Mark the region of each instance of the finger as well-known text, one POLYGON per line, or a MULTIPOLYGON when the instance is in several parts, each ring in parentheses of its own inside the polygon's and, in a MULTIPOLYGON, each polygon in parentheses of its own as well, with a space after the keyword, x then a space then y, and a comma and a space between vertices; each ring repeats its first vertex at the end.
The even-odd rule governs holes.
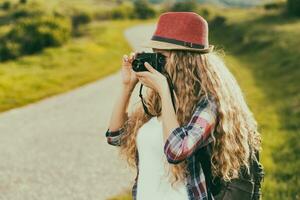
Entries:
POLYGON ((129 61, 129 57, 126 55, 124 55, 123 58, 123 66, 125 66, 130 67, 131 65, 131 63, 129 61))
POLYGON ((140 77, 140 78, 137 79, 144 85, 147 85, 145 81, 145 79, 140 77))
POLYGON ((128 62, 128 58, 129 59, 127 54, 126 56, 125 54, 125 61, 128 62))
POLYGON ((149 76, 149 72, 136 72, 136 75, 140 77, 145 77, 149 76))
POLYGON ((128 62, 128 57, 125 53, 123 56, 123 62, 128 62))
POLYGON ((131 52, 130 57, 129 61, 130 60, 131 62, 134 58, 134 54, 135 56, 134 52, 131 52))
POLYGON ((138 79, 143 78, 143 76, 138 74, 136 74, 136 76, 138 79))
POLYGON ((144 63, 145 66, 150 72, 154 73, 158 72, 147 62, 144 63))

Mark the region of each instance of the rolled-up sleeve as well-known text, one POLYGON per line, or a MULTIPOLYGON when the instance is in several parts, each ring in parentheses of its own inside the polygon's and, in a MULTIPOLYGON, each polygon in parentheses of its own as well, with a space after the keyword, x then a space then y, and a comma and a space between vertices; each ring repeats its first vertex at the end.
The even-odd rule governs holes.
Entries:
POLYGON ((121 138, 124 133, 124 126, 122 126, 122 127, 115 131, 110 131, 108 128, 107 130, 105 134, 105 135, 107 139, 107 143, 114 146, 120 146, 121 144, 121 138))
POLYGON ((209 103, 207 101, 203 101, 198 103, 196 108, 188 124, 187 125, 178 127, 172 130, 165 143, 164 148, 164 152, 166 156, 169 163, 175 164, 179 163, 184 160, 190 156, 198 149, 204 146, 212 141, 212 137, 209 137, 212 132, 214 131, 217 118, 217 107, 214 100, 209 103))

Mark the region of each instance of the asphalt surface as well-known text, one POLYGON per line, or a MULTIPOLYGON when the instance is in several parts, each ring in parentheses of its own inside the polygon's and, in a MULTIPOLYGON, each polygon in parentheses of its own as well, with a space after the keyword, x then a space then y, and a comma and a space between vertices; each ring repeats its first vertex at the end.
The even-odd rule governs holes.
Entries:
MULTIPOLYGON (((107 144, 105 136, 113 106, 120 90, 121 76, 120 71, 112 75, 93 83, 81 87, 67 93, 51 97, 35 103, 0 114, 0 200, 103 200, 127 189, 131 189, 136 171, 128 168, 125 161, 121 159, 118 153, 118 148, 107 144)), ((154 29, 154 25, 146 25, 129 28, 124 34, 135 51, 148 50, 139 48, 139 44, 150 38, 154 29)), ((135 90, 128 109, 132 109, 132 105, 138 101, 138 85, 135 90)))

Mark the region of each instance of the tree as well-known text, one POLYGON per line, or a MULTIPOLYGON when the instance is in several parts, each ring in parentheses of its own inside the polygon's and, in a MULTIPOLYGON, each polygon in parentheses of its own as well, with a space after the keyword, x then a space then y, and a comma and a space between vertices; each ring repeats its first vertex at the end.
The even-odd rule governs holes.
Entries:
POLYGON ((27 2, 27 0, 19 0, 20 4, 26 4, 27 2))
POLYGON ((146 0, 136 0, 134 3, 134 13, 137 18, 141 19, 145 19, 150 18, 155 16, 155 11, 146 0))
POLYGON ((80 10, 74 10, 72 15, 71 18, 72 27, 72 31, 74 35, 80 35, 79 31, 79 27, 82 25, 90 23, 92 21, 92 17, 90 13, 88 11, 80 10))
POLYGON ((197 2, 194 0, 189 0, 187 1, 181 2, 177 2, 171 7, 171 11, 182 12, 192 12, 196 10, 197 6, 197 2))
POLYGON ((288 13, 292 15, 299 16, 300 16, 300 0, 288 0, 287 3, 287 5, 288 13))
POLYGON ((2 8, 4 10, 9 10, 11 7, 11 3, 9 1, 5 1, 4 3, 3 1, 2 8))

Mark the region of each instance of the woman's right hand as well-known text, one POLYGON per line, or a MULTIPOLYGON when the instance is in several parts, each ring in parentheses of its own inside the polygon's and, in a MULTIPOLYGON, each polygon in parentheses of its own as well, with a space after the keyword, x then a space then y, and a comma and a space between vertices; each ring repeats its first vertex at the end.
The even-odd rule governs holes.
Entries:
POLYGON ((125 87, 131 90, 133 90, 135 86, 138 82, 138 80, 132 68, 132 61, 135 59, 136 53, 131 52, 130 56, 126 55, 123 56, 122 65, 122 82, 125 87))

